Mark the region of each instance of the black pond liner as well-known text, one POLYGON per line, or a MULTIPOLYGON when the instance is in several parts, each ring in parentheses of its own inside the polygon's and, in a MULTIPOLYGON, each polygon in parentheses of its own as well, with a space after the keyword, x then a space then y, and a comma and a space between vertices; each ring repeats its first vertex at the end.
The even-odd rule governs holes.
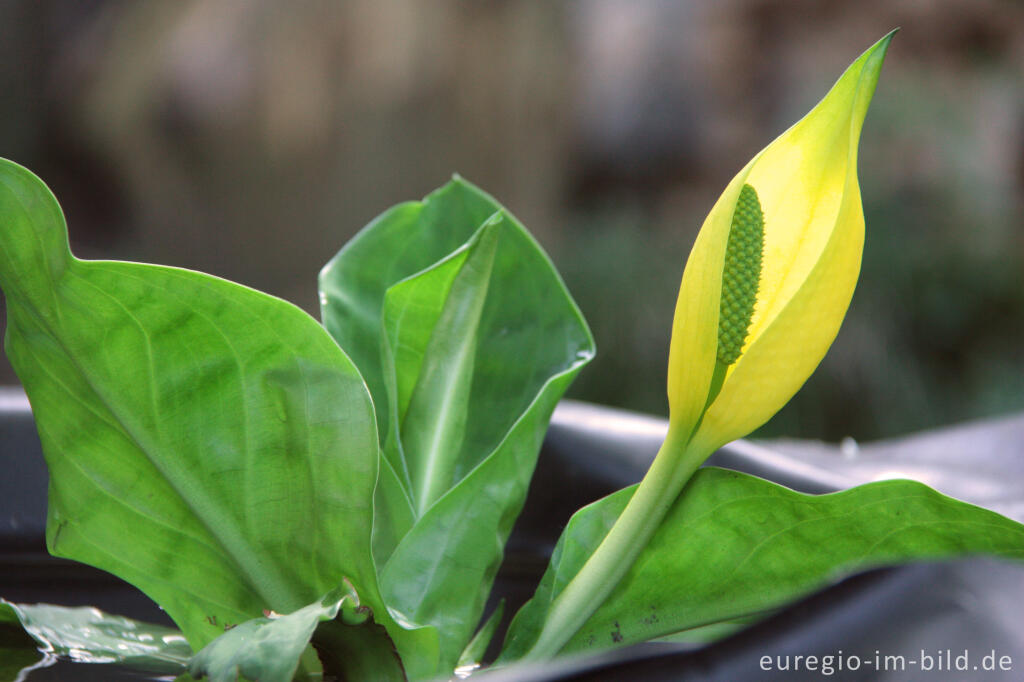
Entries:
MULTIPOLYGON (((980 557, 875 570, 846 578, 712 645, 648 644, 533 666, 515 666, 480 676, 489 682, 719 680, 1024 680, 1024 565, 980 557)), ((804 492, 823 493, 883 478, 905 477, 918 479, 950 495, 1024 521, 1024 419, 1024 415, 948 428, 910 437, 860 446, 849 441, 838 447, 805 441, 735 442, 716 453, 708 463, 757 475, 804 492)), ((493 593, 507 599, 505 622, 533 592, 563 525, 578 507, 640 479, 667 429, 664 420, 565 400, 556 411, 523 514, 516 525, 493 593)), ((28 404, 20 390, 0 388, 0 596, 12 601, 88 605, 147 621, 169 623, 165 614, 134 588, 105 573, 45 554, 46 471, 28 404)), ((145 680, 149 677, 103 665, 60 663, 31 672, 29 682, 56 680, 67 682, 145 680)))

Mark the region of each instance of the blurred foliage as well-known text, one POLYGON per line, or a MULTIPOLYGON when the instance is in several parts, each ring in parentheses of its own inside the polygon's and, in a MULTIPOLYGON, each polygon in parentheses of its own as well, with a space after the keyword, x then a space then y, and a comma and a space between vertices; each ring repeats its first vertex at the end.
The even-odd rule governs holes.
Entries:
MULTIPOLYGON (((893 43, 863 135, 860 168, 868 229, 861 283, 835 347, 798 396, 757 435, 870 439, 1024 409, 1024 281, 1024 83, 1024 5, 1010 0, 745 0, 672 3, 661 0, 593 0, 562 3, 466 3, 453 0, 289 4, 227 0, 6 0, 0 14, 0 154, 30 166, 52 186, 72 223, 79 255, 153 261, 205 270, 286 297, 315 314, 315 271, 361 226, 389 204, 421 196, 456 170, 495 195, 521 218, 549 249, 595 331, 599 356, 572 388, 573 397, 664 415, 668 334, 678 283, 690 245, 710 206, 735 171, 816 101, 851 58, 894 26, 904 27, 893 43)), ((0 384, 17 380, 3 359, 0 384)))

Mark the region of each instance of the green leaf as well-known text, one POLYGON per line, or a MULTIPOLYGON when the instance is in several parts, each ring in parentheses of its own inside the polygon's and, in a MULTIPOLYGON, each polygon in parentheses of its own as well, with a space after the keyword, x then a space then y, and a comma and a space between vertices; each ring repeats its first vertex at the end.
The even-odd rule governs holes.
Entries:
POLYGON ((572 379, 593 354, 593 341, 582 317, 546 255, 523 227, 489 196, 458 178, 418 203, 404 204, 382 215, 351 241, 320 274, 324 325, 350 353, 368 382, 378 410, 386 462, 377 488, 374 549, 386 602, 400 621, 435 626, 441 640, 441 672, 450 673, 478 623, 512 525, 521 508, 551 412, 572 379))
MULTIPOLYGON (((14 642, 19 632, 30 644, 31 658, 24 656, 28 666, 39 657, 35 649, 83 663, 118 663, 156 674, 176 674, 181 672, 192 655, 192 651, 182 634, 176 630, 105 613, 93 607, 64 607, 45 604, 16 604, 0 599, 0 642, 14 642)), ((0 680, 7 680, 8 670, 0 666, 0 680)), ((2 643, 0 649, 5 663, 9 659, 2 643)), ((12 650, 25 651, 24 646, 11 646, 12 650)))
POLYGON ((348 681, 371 680, 375 682, 407 682, 407 678, 399 655, 391 641, 381 631, 381 627, 370 621, 359 625, 347 624, 338 619, 318 625, 312 641, 323 665, 324 680, 344 680, 348 681))
POLYGON ((37 648, 37 642, 26 631, 12 605, 0 599, 0 682, 14 682, 20 679, 30 669, 39 665, 43 660, 37 648))
POLYGON ((14 642, 7 640, 8 633, 0 627, 0 682, 17 682, 24 679, 24 675, 42 663, 43 659, 37 650, 32 645, 26 646, 20 642, 14 642))
MULTIPOLYGON (((392 285, 436 263, 463 246, 500 207, 493 199, 468 183, 457 178, 420 202, 407 202, 393 207, 375 219, 356 235, 321 271, 319 281, 323 323, 360 370, 377 406, 387 405, 381 343, 381 322, 385 292, 392 285)), ((382 408, 377 411, 380 434, 387 434, 388 411, 382 408)))
MULTIPOLYGON (((620 585, 560 653, 591 651, 640 642, 692 629, 764 614, 850 572, 890 564, 982 553, 1024 559, 1024 526, 996 513, 948 498, 920 483, 902 480, 872 483, 837 493, 819 496, 801 494, 756 477, 715 468, 703 468, 695 475, 620 585)), ((576 512, 563 534, 536 594, 513 619, 500 660, 513 661, 528 650, 542 625, 548 607, 598 544, 633 494, 633 485, 576 512)))
POLYGON ((458 659, 456 670, 464 674, 471 672, 478 669, 499 625, 504 614, 506 601, 503 597, 494 610, 470 641, 458 659))
MULTIPOLYGON (((308 647, 315 632, 330 623, 344 631, 381 629, 369 619, 369 613, 359 605, 358 597, 349 585, 330 592, 320 600, 287 615, 273 614, 242 623, 211 642, 189 662, 188 671, 193 678, 200 679, 207 677, 213 682, 236 682, 240 677, 261 682, 290 682, 294 679, 320 679, 319 663, 308 647)), ((332 672, 325 667, 323 673, 339 675, 339 679, 356 679, 405 680, 398 660, 389 644, 388 656, 366 655, 373 650, 349 650, 348 655, 364 659, 358 671, 377 670, 377 677, 361 675, 352 676, 352 661, 337 661, 337 651, 330 652, 335 658, 328 658, 335 667, 332 672), (400 677, 387 677, 388 671, 400 677)), ((388 641, 383 633, 375 633, 366 642, 388 641)), ((351 638, 341 637, 341 645, 351 645, 351 638)))
POLYGON ((291 682, 299 667, 300 661, 319 622, 335 618, 341 602, 324 599, 287 615, 272 618, 263 617, 247 621, 231 629, 212 641, 197 654, 188 665, 188 673, 195 679, 209 678, 211 682, 235 682, 241 678, 263 682, 291 682))
POLYGON ((259 616, 265 608, 288 613, 314 601, 347 577, 379 620, 415 654, 412 666, 432 669, 435 652, 430 642, 392 622, 379 595, 371 552, 372 497, 378 469, 378 444, 372 403, 357 369, 318 323, 294 305, 239 285, 196 272, 134 263, 77 260, 69 251, 64 220, 56 200, 40 180, 17 164, 0 160, 0 283, 8 300, 6 350, 29 395, 51 476, 47 538, 50 552, 102 568, 139 587, 165 609, 197 649, 231 626, 259 616))
POLYGON ((395 363, 396 380, 411 389, 406 397, 399 392, 398 403, 402 449, 409 470, 416 515, 420 516, 459 480, 456 474, 466 433, 482 312, 487 297, 494 265, 496 249, 504 217, 498 214, 484 225, 469 244, 466 257, 452 261, 459 264, 445 295, 434 299, 443 303, 437 316, 427 324, 410 322, 405 314, 422 296, 409 296, 404 289, 417 287, 420 277, 405 281, 389 289, 385 298, 384 325, 390 347, 396 355, 425 341, 422 352, 406 352, 403 364, 395 363))
POLYGON ((441 637, 443 670, 453 667, 480 617, 503 554, 503 548, 524 499, 548 418, 572 377, 564 374, 546 385, 543 393, 510 432, 498 449, 430 509, 413 527, 395 550, 381 574, 381 587, 394 613, 413 623, 430 623, 437 627, 441 637))

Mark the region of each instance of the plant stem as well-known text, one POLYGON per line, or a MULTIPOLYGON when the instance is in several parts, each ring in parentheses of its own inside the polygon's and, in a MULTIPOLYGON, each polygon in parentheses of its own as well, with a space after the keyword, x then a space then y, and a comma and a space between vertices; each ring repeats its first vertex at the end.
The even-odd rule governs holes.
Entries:
POLYGON ((524 655, 524 660, 541 660, 555 656, 608 597, 631 567, 637 556, 646 545, 686 483, 708 454, 702 448, 691 448, 689 431, 681 436, 671 428, 649 470, 625 508, 604 539, 580 570, 553 602, 542 630, 532 648, 524 655))

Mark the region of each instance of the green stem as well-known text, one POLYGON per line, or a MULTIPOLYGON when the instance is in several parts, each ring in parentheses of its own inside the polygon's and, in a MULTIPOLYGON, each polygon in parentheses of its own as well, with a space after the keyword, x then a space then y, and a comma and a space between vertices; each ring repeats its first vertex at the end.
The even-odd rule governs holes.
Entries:
POLYGON ((554 657, 608 597, 628 571, 641 550, 645 547, 685 484, 709 453, 688 448, 691 432, 679 436, 671 427, 651 467, 620 516, 598 547, 580 570, 553 602, 540 635, 523 660, 540 660, 554 657))

